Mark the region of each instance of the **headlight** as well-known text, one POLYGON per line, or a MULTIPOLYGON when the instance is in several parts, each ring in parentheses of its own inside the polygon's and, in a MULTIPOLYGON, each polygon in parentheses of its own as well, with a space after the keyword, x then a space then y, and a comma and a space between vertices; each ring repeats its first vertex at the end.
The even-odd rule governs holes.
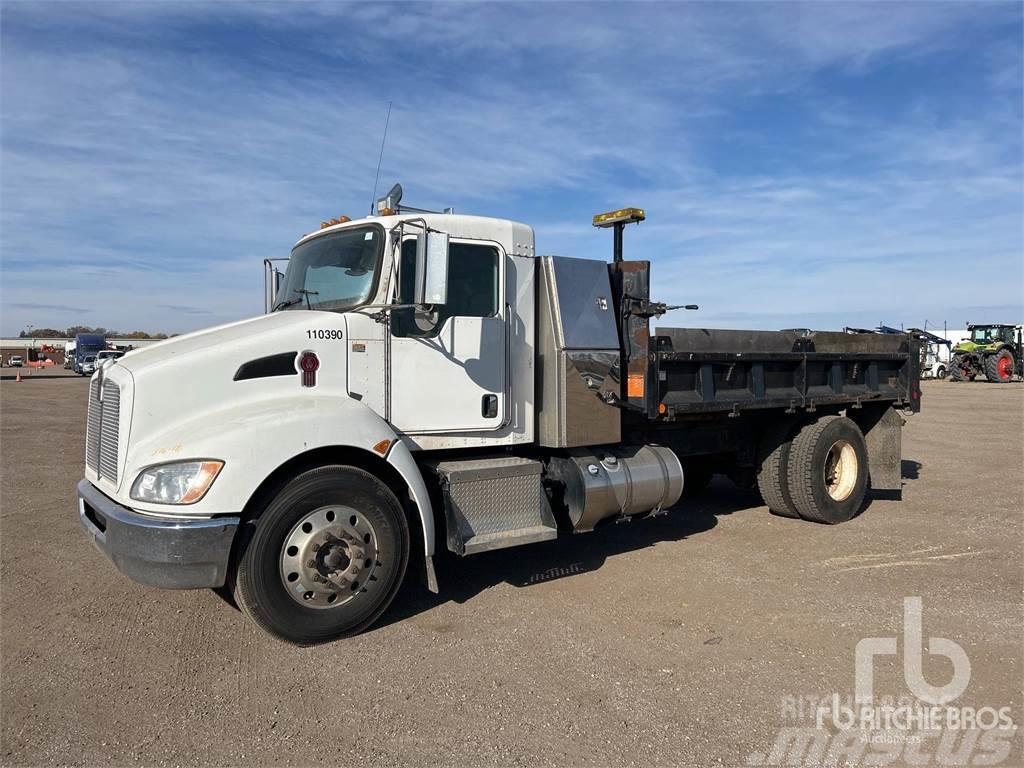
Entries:
POLYGON ((134 482, 130 494, 131 498, 138 501, 169 504, 191 504, 201 500, 225 464, 221 461, 207 460, 157 465, 144 470, 134 482))

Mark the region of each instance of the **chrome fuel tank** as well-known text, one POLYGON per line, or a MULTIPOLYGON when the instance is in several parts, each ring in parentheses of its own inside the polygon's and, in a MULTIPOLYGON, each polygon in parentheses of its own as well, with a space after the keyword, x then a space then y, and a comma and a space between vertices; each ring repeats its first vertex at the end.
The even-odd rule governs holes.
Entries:
POLYGON ((622 515, 628 516, 670 507, 681 497, 684 483, 683 469, 676 454, 662 446, 642 445, 574 449, 565 457, 552 457, 547 466, 547 478, 564 486, 564 500, 575 531, 590 531, 599 522, 608 517, 622 515))

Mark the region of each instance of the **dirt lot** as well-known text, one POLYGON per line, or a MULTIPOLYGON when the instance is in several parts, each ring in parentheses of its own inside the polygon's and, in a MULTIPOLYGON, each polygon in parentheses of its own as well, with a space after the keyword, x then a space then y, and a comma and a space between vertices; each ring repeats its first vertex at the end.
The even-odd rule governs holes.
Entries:
MULTIPOLYGON (((680 506, 668 516, 621 525, 565 541, 477 556, 442 567, 439 597, 410 588, 376 628, 357 638, 313 649, 294 649, 263 635, 211 591, 163 592, 126 581, 90 544, 79 528, 74 487, 82 472, 86 381, 75 376, 0 384, 2 415, 2 760, 3 764, 479 764, 745 765, 770 751, 782 727, 808 723, 794 707, 815 697, 853 693, 855 644, 862 638, 900 635, 904 596, 923 597, 924 636, 948 638, 963 646, 971 663, 970 685, 957 704, 1011 708, 1014 722, 1021 723, 1024 385, 925 383, 923 413, 909 418, 904 437, 904 501, 875 500, 860 517, 836 528, 773 517, 751 494, 717 481, 703 499, 680 506)), ((875 694, 906 693, 901 661, 892 655, 875 660, 875 694)), ((924 675, 936 686, 951 679, 950 663, 925 655, 924 675)), ((1003 765, 1022 764, 1019 737, 1003 765)))

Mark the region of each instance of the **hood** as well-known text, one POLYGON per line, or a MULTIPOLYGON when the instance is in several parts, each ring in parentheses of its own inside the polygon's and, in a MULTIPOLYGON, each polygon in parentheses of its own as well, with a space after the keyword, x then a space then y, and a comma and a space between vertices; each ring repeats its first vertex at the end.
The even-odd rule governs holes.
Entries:
POLYGON ((993 351, 999 346, 999 342, 992 342, 984 344, 980 344, 969 340, 963 340, 953 348, 953 352, 968 353, 982 351, 993 351))
POLYGON ((132 352, 103 366, 105 374, 117 379, 122 389, 121 431, 130 435, 128 466, 139 467, 171 458, 179 450, 187 452, 193 448, 181 434, 198 434, 198 427, 223 418, 222 413, 230 408, 242 413, 269 399, 284 397, 299 402, 299 398, 323 395, 347 396, 346 354, 347 322, 344 314, 320 311, 298 310, 279 312, 179 336, 132 352), (322 361, 313 386, 306 386, 297 368, 281 374, 280 358, 293 359, 306 350, 314 351, 322 361), (248 363, 262 373, 255 376, 240 376, 240 367, 248 363), (265 357, 278 359, 277 367, 265 365, 265 357))
POLYGON ((300 342, 299 333, 287 333, 291 330, 311 328, 324 323, 323 316, 328 315, 332 319, 340 317, 335 313, 301 310, 288 310, 254 317, 181 335, 127 353, 118 361, 135 373, 154 365, 163 365, 185 356, 223 345, 227 352, 233 347, 250 345, 262 338, 269 340, 282 334, 295 337, 300 342))

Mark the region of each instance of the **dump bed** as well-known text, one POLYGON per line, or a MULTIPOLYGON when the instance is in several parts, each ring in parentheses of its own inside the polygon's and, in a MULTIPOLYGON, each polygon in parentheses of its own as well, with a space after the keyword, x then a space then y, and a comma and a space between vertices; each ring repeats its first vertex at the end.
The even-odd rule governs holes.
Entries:
POLYGON ((652 368, 651 378, 656 385, 658 414, 663 418, 684 414, 743 410, 757 408, 814 409, 817 405, 858 404, 877 400, 918 411, 920 404, 919 375, 919 341, 906 334, 850 334, 838 332, 752 331, 704 329, 656 328, 650 343, 652 368))

